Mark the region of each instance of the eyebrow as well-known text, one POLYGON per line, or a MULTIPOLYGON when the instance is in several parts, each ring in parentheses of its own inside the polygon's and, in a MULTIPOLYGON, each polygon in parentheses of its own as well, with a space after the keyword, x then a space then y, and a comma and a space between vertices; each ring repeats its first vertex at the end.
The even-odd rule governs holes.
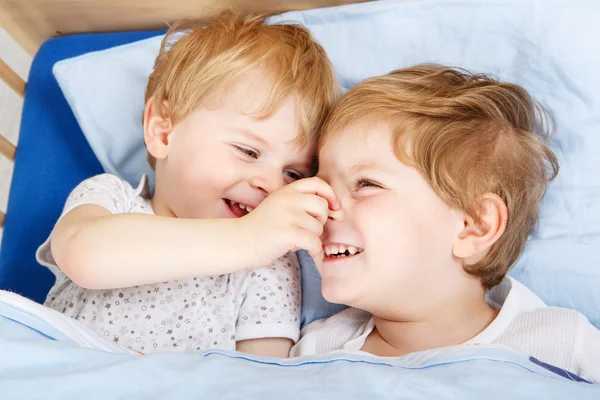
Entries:
POLYGON ((390 170, 377 163, 364 163, 362 164, 358 164, 351 167, 351 171, 356 174, 358 174, 362 173, 366 171, 370 171, 379 172, 390 173, 390 170))
POLYGON ((262 145, 266 147, 268 147, 268 143, 264 138, 249 130, 241 128, 237 128, 233 127, 229 129, 234 132, 238 133, 246 137, 247 138, 254 140, 258 142, 262 145))

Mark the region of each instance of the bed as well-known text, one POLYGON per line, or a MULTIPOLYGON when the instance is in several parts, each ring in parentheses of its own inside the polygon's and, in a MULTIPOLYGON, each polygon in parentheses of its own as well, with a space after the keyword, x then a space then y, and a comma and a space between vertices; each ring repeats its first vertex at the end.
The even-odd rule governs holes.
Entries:
MULTIPOLYGON (((110 161, 76 102, 84 89, 98 91, 100 102, 115 94, 84 80, 85 74, 96 73, 107 60, 103 57, 127 44, 148 55, 169 22, 182 18, 204 19, 232 6, 242 12, 289 12, 278 18, 307 25, 331 56, 345 89, 364 77, 381 74, 398 67, 426 61, 440 62, 492 73, 524 85, 555 114, 558 132, 555 146, 564 167, 546 202, 540 227, 512 272, 549 304, 573 308, 585 313, 596 326, 600 326, 600 213, 595 209, 600 197, 600 161, 595 155, 600 148, 600 138, 592 133, 600 130, 600 79, 592 73, 600 64, 590 30, 600 35, 592 19, 600 16, 600 7, 591 1, 577 1, 566 11, 560 1, 503 1, 449 0, 385 1, 321 10, 317 8, 355 1, 171 1, 68 1, 0 0, 0 25, 34 57, 27 84, 0 61, 0 78, 25 98, 18 147, 0 136, 0 154, 16 162, 8 208, 0 217, 5 230, 0 255, 0 289, 12 291, 34 301, 29 306, 43 302, 55 277, 35 261, 35 249, 47 238, 69 192, 83 179, 107 171, 126 177, 130 170, 110 161), (73 67, 72 59, 92 53, 85 65, 79 57, 79 70, 54 67, 59 61, 73 67), (375 55, 378 63, 361 63, 375 55), (69 90, 66 81, 76 82, 69 90)), ((0 391, 22 398, 76 398, 85 390, 93 398, 119 398, 128 395, 140 398, 237 398, 243 396, 266 398, 299 397, 355 398, 378 395, 383 398, 420 397, 464 397, 515 398, 521 396, 599 398, 599 389, 561 377, 506 348, 461 349, 423 358, 392 360, 353 354, 336 354, 326 357, 285 361, 245 356, 238 353, 214 352, 190 355, 164 354, 143 357, 85 345, 15 304, 0 301, 0 391), (111 386, 99 383, 110 378, 111 386)), ((340 308, 324 303, 315 284, 305 285, 319 277, 303 254, 303 323, 328 315, 340 308)), ((141 68, 135 60, 123 61, 129 68, 141 68)))

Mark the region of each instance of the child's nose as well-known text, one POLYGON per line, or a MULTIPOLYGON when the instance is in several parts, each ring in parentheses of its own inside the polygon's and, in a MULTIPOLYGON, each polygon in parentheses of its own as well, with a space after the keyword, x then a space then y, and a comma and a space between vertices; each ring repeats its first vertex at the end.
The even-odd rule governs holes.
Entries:
POLYGON ((283 175, 280 170, 274 171, 264 170, 256 174, 251 178, 250 183, 252 186, 262 191, 267 195, 280 188, 285 184, 283 175))
POLYGON ((344 212, 342 208, 338 210, 329 210, 328 216, 326 221, 323 227, 323 232, 321 236, 322 240, 325 240, 331 237, 334 230, 341 228, 337 225, 344 220, 344 212))
POLYGON ((343 208, 338 209, 340 210, 334 210, 336 211, 330 210, 329 209, 328 220, 328 221, 332 221, 339 222, 343 221, 344 217, 344 213, 343 208))

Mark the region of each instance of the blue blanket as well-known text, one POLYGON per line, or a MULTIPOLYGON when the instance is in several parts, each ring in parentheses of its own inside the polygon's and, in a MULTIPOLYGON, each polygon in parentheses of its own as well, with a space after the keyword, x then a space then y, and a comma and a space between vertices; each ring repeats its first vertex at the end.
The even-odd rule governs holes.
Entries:
POLYGON ((389 399, 415 398, 432 399, 518 399, 525 398, 548 399, 600 399, 600 386, 575 381, 556 374, 514 351, 501 346, 461 347, 398 358, 379 358, 360 353, 334 353, 327 356, 282 360, 246 356, 240 353, 215 351, 184 354, 164 353, 142 356, 117 347, 99 337, 94 338, 73 323, 67 328, 61 324, 59 314, 47 313, 39 305, 25 301, 20 305, 0 299, 0 399, 162 399, 232 399, 237 398, 284 399, 389 399))

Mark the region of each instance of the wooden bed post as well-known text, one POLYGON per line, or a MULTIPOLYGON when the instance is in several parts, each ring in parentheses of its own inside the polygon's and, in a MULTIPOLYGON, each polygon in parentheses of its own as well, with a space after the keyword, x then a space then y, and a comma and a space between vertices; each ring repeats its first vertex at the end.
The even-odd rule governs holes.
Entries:
MULTIPOLYGON (((23 97, 24 95, 26 84, 24 80, 7 64, 0 58, 0 79, 6 83, 11 88, 20 96, 23 97)), ((14 161, 16 151, 16 147, 10 141, 0 134, 0 154, 12 161, 14 161)))
MULTIPOLYGON (((0 79, 3 81, 20 96, 23 97, 25 92, 26 83, 12 68, 1 59, 0 60, 0 79)), ((0 154, 12 161, 14 161, 16 151, 16 147, 0 133, 0 154)))
MULTIPOLYGON (((26 83, 12 68, 1 59, 0 60, 0 79, 3 81, 20 96, 23 97, 25 92, 26 83)), ((13 144, 0 133, 0 154, 7 158, 10 161, 14 162, 16 150, 16 146, 13 144)), ((2 228, 5 220, 5 213, 0 210, 0 228, 2 228)))
POLYGON ((16 146, 15 146, 3 136, 1 134, 0 136, 0 154, 1 154, 5 157, 11 161, 14 161, 14 159, 16 151, 16 146))
POLYGON ((26 84, 24 80, 8 65, 0 58, 0 79, 1 79, 18 94, 23 98, 24 95, 26 84))

